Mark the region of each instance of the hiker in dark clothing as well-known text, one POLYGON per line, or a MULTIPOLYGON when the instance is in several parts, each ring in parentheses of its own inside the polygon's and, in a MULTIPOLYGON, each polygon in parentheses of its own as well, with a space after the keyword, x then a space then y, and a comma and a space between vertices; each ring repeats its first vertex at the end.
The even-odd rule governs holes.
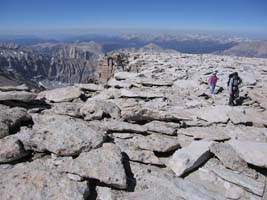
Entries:
POLYGON ((227 85, 228 85, 229 91, 229 96, 230 94, 229 101, 229 105, 232 106, 236 105, 235 101, 239 96, 239 86, 242 82, 242 79, 239 77, 237 72, 235 72, 231 74, 230 73, 229 77, 227 85))

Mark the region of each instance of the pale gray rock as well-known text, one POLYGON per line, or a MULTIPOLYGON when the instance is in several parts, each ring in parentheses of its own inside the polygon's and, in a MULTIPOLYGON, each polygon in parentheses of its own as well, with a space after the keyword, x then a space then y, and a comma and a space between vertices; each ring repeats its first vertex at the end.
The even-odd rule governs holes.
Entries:
POLYGON ((112 79, 108 81, 107 85, 111 87, 118 88, 131 88, 133 86, 132 83, 131 83, 127 81, 118 81, 114 79, 112 79))
POLYGON ((111 190, 113 189, 105 187, 98 187, 100 186, 96 187, 97 196, 96 200, 116 200, 117 198, 115 193, 117 193, 111 190))
POLYGON ((123 80, 136 79, 134 78, 138 75, 137 73, 127 72, 117 72, 118 73, 115 73, 114 77, 116 78, 114 79, 121 81, 119 80, 123 80))
POLYGON ((126 89, 121 89, 120 92, 121 92, 120 96, 123 98, 142 98, 149 99, 158 98, 162 98, 165 96, 157 91, 151 91, 151 88, 150 90, 146 89, 130 89, 132 90, 126 89))
POLYGON ((4 86, 0 87, 0 91, 6 92, 11 91, 28 91, 30 90, 29 87, 24 84, 16 86, 4 86))
POLYGON ((228 110, 228 115, 232 123, 236 125, 241 124, 252 124, 252 119, 249 119, 251 118, 244 113, 247 111, 243 110, 230 110, 229 112, 228 110))
POLYGON ((45 91, 38 94, 38 99, 43 99, 43 98, 49 101, 57 103, 62 102, 69 102, 80 97, 82 93, 80 89, 75 87, 66 87, 62 88, 59 88, 52 90, 45 91))
POLYGON ((159 121, 153 121, 151 122, 146 124, 143 126, 147 127, 147 129, 148 131, 162 134, 171 135, 176 135, 176 130, 171 124, 159 121))
POLYGON ((160 165, 164 165, 155 155, 152 151, 144 150, 135 150, 127 149, 129 150, 125 150, 125 152, 131 161, 135 161, 147 164, 160 165))
POLYGON ((0 139, 0 163, 8 163, 19 159, 24 157, 28 155, 28 153, 24 148, 21 142, 16 138, 12 136, 7 136, 7 137, 0 139))
POLYGON ((61 103, 57 103, 52 105, 52 108, 43 112, 44 113, 51 113, 51 112, 55 114, 62 115, 67 115, 73 117, 79 117, 81 118, 83 116, 81 112, 81 109, 83 105, 82 103, 67 102, 63 102, 61 103))
POLYGON ((86 103, 84 104, 80 110, 81 113, 84 117, 84 119, 89 121, 92 120, 97 120, 101 119, 105 116, 109 116, 114 119, 119 119, 121 115, 121 111, 119 107, 114 103, 108 101, 100 100, 92 100, 88 99, 86 103))
POLYGON ((123 139, 129 139, 133 137, 135 135, 131 133, 112 133, 112 136, 116 138, 123 139))
POLYGON ((214 166, 212 169, 213 172, 223 179, 240 186, 246 190, 250 192, 259 196, 263 196, 265 186, 265 182, 255 180, 255 179, 233 172, 232 170, 226 169, 222 167, 214 166))
POLYGON ((249 168, 248 167, 247 162, 242 159, 233 148, 232 146, 226 143, 213 143, 210 147, 210 151, 222 162, 225 167, 242 173, 248 176, 254 177, 254 179, 257 175, 257 173, 253 170, 249 168))
POLYGON ((18 199, 25 200, 27 199, 44 200, 58 199, 63 200, 83 200, 88 197, 90 192, 88 187, 87 182, 79 182, 73 181, 66 177, 65 175, 55 171, 45 169, 41 166, 37 167, 34 165, 32 166, 30 162, 26 164, 19 164, 10 169, 0 169, 0 187, 1 199, 18 199))
POLYGON ((154 152, 146 150, 139 149, 137 145, 132 140, 122 139, 115 138, 114 141, 117 146, 119 146, 122 151, 127 154, 127 158, 130 160, 148 164, 160 165, 164 165, 163 164, 159 159, 159 158, 155 156, 154 152))
POLYGON ((196 113, 199 119, 206 121, 211 124, 218 123, 222 123, 226 124, 228 122, 229 118, 227 114, 230 107, 226 106, 210 106, 212 107, 207 107, 197 110, 196 113))
POLYGON ((7 124, 0 121, 0 139, 4 137, 9 135, 9 126, 7 124))
POLYGON ((111 143, 105 143, 102 147, 91 151, 82 153, 75 159, 73 161, 69 168, 68 172, 72 173, 77 174, 82 177, 88 178, 92 178, 97 179, 104 183, 116 188, 121 189, 127 189, 126 176, 125 171, 122 162, 122 157, 120 149, 115 145, 111 143))
POLYGON ((230 136, 227 135, 227 129, 223 128, 225 127, 220 127, 213 126, 209 127, 194 127, 182 129, 178 129, 178 135, 180 134, 184 134, 184 135, 193 137, 195 139, 201 139, 218 141, 222 141, 230 139, 230 136))
POLYGON ((155 195, 149 193, 157 191, 162 191, 162 193, 158 194, 158 192, 155 193, 164 199, 169 200, 185 199, 188 200, 223 200, 224 198, 220 195, 215 193, 208 190, 203 186, 174 176, 173 174, 166 170, 151 166, 139 164, 139 163, 130 162, 130 167, 136 181, 135 191, 126 195, 123 199, 130 199, 136 197, 140 197, 142 200, 142 195, 149 199, 154 197, 156 199, 155 195))
POLYGON ((228 135, 233 139, 244 141, 259 142, 267 143, 267 130, 266 128, 262 128, 243 126, 245 127, 239 126, 232 126, 228 127, 227 135, 228 135))
POLYGON ((75 84, 75 87, 79 88, 80 90, 92 92, 103 91, 104 89, 105 88, 101 85, 99 85, 91 83, 89 85, 89 83, 87 84, 75 84))
POLYGON ((140 122, 145 121, 151 121, 155 120, 160 121, 183 121, 192 120, 193 116, 192 114, 186 111, 182 110, 174 112, 162 111, 135 107, 137 108, 131 108, 122 110, 122 118, 126 119, 124 120, 140 122))
POLYGON ((209 148, 213 142, 207 141, 194 141, 188 146, 181 149, 178 149, 173 155, 171 159, 170 159, 168 163, 168 167, 174 171, 177 176, 181 176, 190 171, 196 168, 202 164, 209 159, 211 155, 209 149, 209 148))
POLYGON ((103 122, 102 125, 108 132, 120 132, 137 133, 146 133, 147 131, 147 129, 143 126, 137 124, 133 124, 125 122, 113 120, 107 120, 103 122))
POLYGON ((246 162, 259 167, 266 168, 267 168, 267 156, 266 158, 267 152, 267 143, 252 142, 248 141, 231 140, 229 143, 235 150, 240 156, 240 157, 246 161, 246 162))
POLYGON ((29 114, 28 114, 26 109, 17 107, 11 108, 6 107, 2 109, 0 113, 0 139, 10 134, 10 130, 16 129, 20 127, 23 122, 30 122, 32 118, 29 114))
POLYGON ((23 91, 10 91, 8 92, 0 92, 0 101, 17 101, 25 103, 29 103, 34 101, 37 97, 37 94, 29 92, 23 91))
POLYGON ((24 145, 26 149, 29 149, 41 152, 49 151, 58 155, 66 156, 77 155, 83 151, 89 151, 100 146, 104 142, 104 137, 103 133, 99 133, 93 129, 83 120, 62 115, 39 115, 34 117, 34 125, 32 129, 22 129, 20 133, 16 136, 21 140, 24 145))
POLYGON ((140 149, 153 151, 160 152, 169 152, 175 150, 180 147, 177 137, 166 136, 157 134, 154 134, 146 136, 138 135, 134 136, 131 140, 134 144, 140 148, 140 149))
POLYGON ((161 80, 145 79, 146 80, 141 80, 140 83, 144 86, 152 87, 153 86, 165 86, 170 87, 174 84, 173 83, 172 81, 165 80, 167 81, 161 80))

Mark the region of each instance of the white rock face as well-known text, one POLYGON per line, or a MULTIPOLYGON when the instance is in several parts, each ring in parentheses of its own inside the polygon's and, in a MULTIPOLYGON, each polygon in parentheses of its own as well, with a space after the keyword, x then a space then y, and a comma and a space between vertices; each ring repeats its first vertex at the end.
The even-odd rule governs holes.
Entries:
POLYGON ((188 172, 196 168, 202 164, 207 160, 208 160, 211 155, 210 156, 209 147, 211 146, 212 142, 204 141, 194 141, 188 146, 177 150, 169 161, 168 163, 168 167, 174 171, 177 176, 181 176, 187 172, 188 172))
POLYGON ((267 143, 252 142, 246 141, 231 140, 229 143, 244 160, 249 163, 259 167, 266 168, 267 168, 267 159, 266 155, 267 151, 267 143))

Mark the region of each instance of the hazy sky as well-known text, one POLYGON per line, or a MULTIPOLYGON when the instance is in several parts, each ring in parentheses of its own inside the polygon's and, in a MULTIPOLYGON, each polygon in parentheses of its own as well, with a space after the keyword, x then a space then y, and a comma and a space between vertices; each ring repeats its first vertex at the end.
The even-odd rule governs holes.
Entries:
POLYGON ((27 34, 61 32, 84 32, 90 30, 144 30, 190 30, 238 32, 267 33, 267 0, 0 0, 0 34, 27 34))

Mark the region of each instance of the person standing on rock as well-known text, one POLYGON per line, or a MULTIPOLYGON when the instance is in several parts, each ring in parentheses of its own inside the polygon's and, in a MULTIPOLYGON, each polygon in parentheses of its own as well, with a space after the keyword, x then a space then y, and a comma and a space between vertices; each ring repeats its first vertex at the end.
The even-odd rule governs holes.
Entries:
POLYGON ((210 90, 213 100, 215 100, 215 90, 218 79, 217 75, 217 71, 213 72, 213 73, 209 79, 209 82, 210 90))
POLYGON ((239 96, 239 86, 242 82, 242 80, 239 76, 237 72, 235 72, 231 74, 230 73, 229 77, 227 85, 228 85, 229 93, 229 105, 232 106, 236 105, 236 100, 239 96))

